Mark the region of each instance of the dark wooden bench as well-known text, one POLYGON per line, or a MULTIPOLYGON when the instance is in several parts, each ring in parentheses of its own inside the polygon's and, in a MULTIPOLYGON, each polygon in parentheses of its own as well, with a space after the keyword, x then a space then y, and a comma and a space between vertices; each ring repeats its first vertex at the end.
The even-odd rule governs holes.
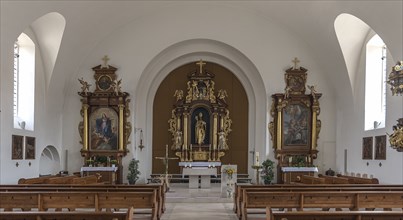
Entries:
POLYGON ((0 207, 6 211, 14 211, 14 209, 30 210, 35 209, 41 211, 54 210, 62 210, 66 209, 70 211, 73 211, 77 209, 88 209, 98 211, 114 209, 128 209, 132 207, 144 209, 151 209, 151 219, 157 219, 158 215, 157 216, 158 207, 156 191, 150 192, 102 192, 82 191, 60 192, 36 192, 32 191, 22 192, 12 192, 2 192, 0 195, 0 207))
POLYGON ((28 211, 24 212, 14 211, 0 212, 0 220, 39 220, 37 219, 46 220, 52 220, 56 219, 61 220, 98 220, 102 219, 123 220, 132 220, 133 216, 134 208, 132 207, 126 211, 128 212, 117 211, 119 212, 111 212, 89 211, 66 212, 54 211, 28 211))
POLYGON ((315 219, 326 220, 387 220, 403 220, 403 211, 329 211, 274 211, 268 210, 269 216, 266 216, 266 220, 311 220, 315 219))
MULTIPOLYGON (((79 192, 83 191, 100 192, 151 192, 156 191, 157 197, 157 215, 159 219, 165 210, 165 190, 163 185, 159 184, 129 185, 98 185, 100 184, 92 185, 56 185, 52 184, 48 185, 44 184, 39 185, 35 184, 36 185, 0 185, 0 192, 24 192, 28 191, 41 192, 72 192, 74 191, 79 192)), ((27 207, 26 210, 30 210, 27 207)))
POLYGON ((302 175, 300 181, 300 183, 305 184, 325 184, 325 179, 320 177, 311 176, 307 175, 302 175))
POLYGON ((334 176, 330 176, 319 174, 318 173, 318 177, 326 179, 325 180, 325 184, 349 184, 349 182, 348 178, 334 176))
POLYGON ((283 192, 306 191, 360 191, 397 191, 403 192, 403 185, 395 185, 363 184, 365 185, 357 184, 328 184, 308 185, 284 184, 262 185, 238 184, 236 184, 235 189, 234 204, 233 208, 238 217, 241 218, 241 204, 243 201, 243 191, 258 192, 283 192))
POLYGON ((395 208, 403 209, 403 191, 382 191, 376 192, 358 191, 347 191, 339 192, 333 191, 325 192, 321 191, 311 192, 253 192, 243 191, 243 201, 241 207, 241 216, 243 220, 247 220, 247 209, 252 208, 266 208, 266 216, 270 216, 270 209, 275 208, 287 208, 290 210, 294 209, 302 212, 305 209, 343 209, 343 208, 355 211, 359 211, 361 209, 374 209, 379 208, 387 210, 395 208))
POLYGON ((355 177, 349 176, 338 174, 337 177, 341 177, 346 178, 349 180, 349 183, 354 184, 379 184, 379 180, 376 178, 369 178, 355 177))

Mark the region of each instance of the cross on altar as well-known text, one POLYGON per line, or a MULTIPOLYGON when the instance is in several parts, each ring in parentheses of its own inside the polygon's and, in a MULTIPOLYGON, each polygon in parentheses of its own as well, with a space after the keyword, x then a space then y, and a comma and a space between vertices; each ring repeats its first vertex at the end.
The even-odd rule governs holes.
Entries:
POLYGON ((165 175, 169 174, 168 173, 168 161, 170 160, 177 159, 179 158, 169 158, 168 155, 168 145, 166 145, 166 148, 165 157, 156 157, 154 158, 163 160, 163 162, 165 165, 165 175))
POLYGON ((297 64, 301 61, 297 59, 299 58, 295 57, 294 60, 291 61, 294 63, 294 69, 297 69, 297 64))
POLYGON ((206 63, 202 61, 202 59, 200 59, 200 61, 195 64, 200 66, 200 75, 202 72, 203 66, 207 64, 206 63))
POLYGON ((109 65, 106 63, 110 60, 107 55, 105 55, 102 59, 104 62, 103 66, 107 68, 109 68, 109 65))

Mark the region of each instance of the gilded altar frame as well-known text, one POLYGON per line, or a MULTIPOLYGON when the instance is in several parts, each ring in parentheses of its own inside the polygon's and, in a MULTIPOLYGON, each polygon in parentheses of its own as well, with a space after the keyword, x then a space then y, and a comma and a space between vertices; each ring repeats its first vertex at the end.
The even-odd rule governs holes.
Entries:
MULTIPOLYGON (((80 152, 84 160, 83 166, 93 166, 95 162, 99 161, 101 166, 109 166, 111 160, 117 160, 117 166, 121 168, 122 162, 122 157, 126 156, 128 151, 127 146, 130 143, 129 138, 132 128, 131 123, 127 120, 130 115, 129 104, 129 94, 121 91, 121 78, 119 81, 116 74, 117 68, 106 64, 94 67, 95 88, 93 92, 89 92, 91 85, 82 79, 78 79, 82 85, 80 93, 82 106, 80 113, 82 118, 78 126, 82 147, 80 152)), ((118 178, 118 183, 122 183, 122 169, 119 169, 118 178)))
POLYGON ((317 142, 321 127, 321 121, 317 118, 320 113, 319 99, 322 95, 316 92, 315 86, 307 86, 310 90, 310 94, 305 94, 306 89, 307 69, 302 67, 298 68, 291 68, 286 70, 285 77, 286 87, 284 93, 277 93, 272 95, 272 99, 271 114, 272 120, 269 124, 269 130, 273 144, 274 153, 280 167, 285 166, 292 166, 296 165, 296 159, 304 158, 304 166, 311 166, 314 160, 317 156, 317 142))
POLYGON ((188 73, 187 89, 186 94, 181 90, 176 90, 174 95, 175 99, 170 119, 168 120, 169 128, 168 130, 172 136, 171 150, 175 152, 175 155, 179 157, 180 161, 190 162, 195 161, 218 161, 225 155, 225 151, 229 150, 228 136, 231 131, 232 120, 230 118, 230 114, 226 100, 228 97, 226 90, 221 89, 216 92, 214 79, 215 75, 211 72, 202 68, 206 63, 202 61, 195 63, 201 67, 194 71, 188 73), (202 140, 198 141, 198 134, 196 129, 198 122, 202 122, 204 128, 202 140))

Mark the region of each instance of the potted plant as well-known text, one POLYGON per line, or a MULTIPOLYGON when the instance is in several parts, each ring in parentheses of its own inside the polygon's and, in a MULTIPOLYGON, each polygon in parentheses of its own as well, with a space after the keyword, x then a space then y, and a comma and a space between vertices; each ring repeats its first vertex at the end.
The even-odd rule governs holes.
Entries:
POLYGON ((118 161, 115 159, 111 159, 110 162, 111 166, 114 167, 118 164, 118 161))
POLYGON ((262 164, 263 167, 261 172, 263 180, 264 180, 264 184, 269 184, 273 181, 274 177, 274 170, 273 172, 274 166, 274 162, 269 159, 266 159, 262 164))
POLYGON ((139 175, 141 174, 139 170, 139 160, 135 160, 133 157, 130 162, 128 168, 128 170, 127 179, 130 185, 135 184, 135 182, 139 179, 139 175))

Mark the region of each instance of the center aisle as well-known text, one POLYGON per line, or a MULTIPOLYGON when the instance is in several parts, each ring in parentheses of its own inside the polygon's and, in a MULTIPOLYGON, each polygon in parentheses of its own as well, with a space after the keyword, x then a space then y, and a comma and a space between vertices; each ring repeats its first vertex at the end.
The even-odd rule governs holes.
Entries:
POLYGON ((166 193, 166 211, 162 216, 161 220, 196 220, 200 219, 207 220, 237 220, 236 214, 232 211, 233 205, 233 200, 229 198, 221 198, 221 191, 219 183, 212 183, 210 189, 189 189, 187 183, 175 183, 171 184, 170 191, 166 193))

